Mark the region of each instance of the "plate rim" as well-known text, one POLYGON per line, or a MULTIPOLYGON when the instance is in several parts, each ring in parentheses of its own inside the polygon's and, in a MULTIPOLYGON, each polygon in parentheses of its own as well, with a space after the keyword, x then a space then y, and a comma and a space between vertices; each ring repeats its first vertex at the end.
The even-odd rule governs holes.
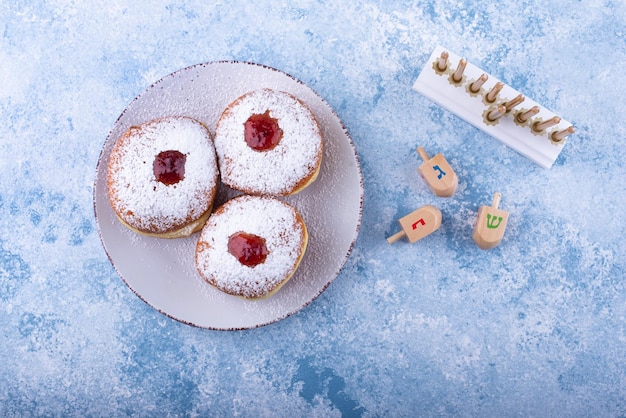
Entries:
POLYGON ((353 251, 359 235, 363 220, 364 198, 365 193, 363 172, 359 155, 354 142, 344 123, 335 110, 315 89, 289 73, 267 65, 243 60, 217 60, 198 63, 181 68, 166 75, 153 82, 143 89, 125 106, 123 110, 110 127, 101 146, 94 173, 92 200, 95 221, 101 245, 109 261, 116 273, 131 292, 152 309, 169 318, 181 323, 197 328, 216 331, 238 331, 255 329, 279 322, 301 311, 318 298, 334 281, 340 275, 353 251), (356 227, 349 245, 337 269, 320 289, 309 299, 303 304, 268 321, 261 322, 250 326, 232 327, 214 327, 201 325, 173 315, 153 305, 131 285, 117 267, 108 250, 104 240, 98 216, 97 201, 97 185, 100 171, 106 166, 103 160, 107 143, 119 121, 123 118, 135 102, 139 100, 150 90, 169 79, 177 76, 182 73, 196 68, 223 64, 256 66, 266 70, 277 72, 289 78, 295 82, 310 90, 331 113, 338 123, 351 149, 354 158, 359 181, 359 201, 356 227))

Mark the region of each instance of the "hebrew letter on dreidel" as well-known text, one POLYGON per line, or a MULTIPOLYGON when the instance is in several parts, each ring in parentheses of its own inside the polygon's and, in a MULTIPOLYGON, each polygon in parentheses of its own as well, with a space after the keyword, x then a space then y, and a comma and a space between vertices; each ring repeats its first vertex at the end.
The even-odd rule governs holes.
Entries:
POLYGON ((499 202, 502 194, 496 192, 491 206, 481 206, 478 211, 478 216, 475 224, 472 238, 477 245, 482 249, 489 249, 499 245, 503 237, 505 231, 508 218, 508 212, 498 209, 499 202))
POLYGON ((425 226, 425 222, 424 219, 419 219, 418 221, 412 224, 412 230, 413 230, 417 229, 418 225, 422 225, 425 226))
POLYGON ((399 221, 402 231, 399 232, 387 238, 388 243, 391 244, 406 236, 408 241, 412 243, 426 236, 440 228, 442 215, 439 209, 431 205, 427 205, 401 218, 399 221))
POLYGON ((428 186, 437 196, 446 197, 452 196, 456 191, 458 184, 458 178, 442 154, 437 154, 431 159, 420 145, 416 150, 424 162, 419 168, 418 171, 428 186))
POLYGON ((500 217, 492 216, 491 214, 487 213, 487 222, 486 224, 488 229, 494 229, 499 227, 503 219, 504 218, 500 217))
POLYGON ((432 167, 434 170, 439 172, 437 178, 440 179, 447 174, 437 165, 436 165, 432 167))

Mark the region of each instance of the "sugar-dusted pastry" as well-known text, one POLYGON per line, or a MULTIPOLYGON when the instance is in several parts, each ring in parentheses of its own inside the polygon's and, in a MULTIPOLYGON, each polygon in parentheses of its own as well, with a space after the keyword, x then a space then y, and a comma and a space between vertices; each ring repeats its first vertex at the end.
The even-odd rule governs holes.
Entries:
POLYGON ((313 114, 305 104, 291 94, 271 89, 262 89, 246 93, 230 104, 224 111, 216 125, 215 142, 222 181, 229 187, 248 194, 265 195, 290 195, 301 191, 315 180, 319 172, 323 152, 322 138, 319 126, 313 114))
POLYGON ((109 198, 112 208, 122 223, 133 231, 151 236, 166 238, 175 238, 188 236, 202 228, 211 212, 218 185, 218 168, 214 145, 209 131, 200 121, 186 117, 166 117, 129 128, 114 144, 108 163, 107 185, 109 198))
POLYGON ((215 210, 200 233, 196 248, 196 267, 201 277, 216 288, 226 293, 250 299, 256 299, 270 296, 280 289, 292 276, 298 267, 305 253, 308 241, 307 229, 301 216, 294 207, 274 197, 244 195, 231 199, 215 210))

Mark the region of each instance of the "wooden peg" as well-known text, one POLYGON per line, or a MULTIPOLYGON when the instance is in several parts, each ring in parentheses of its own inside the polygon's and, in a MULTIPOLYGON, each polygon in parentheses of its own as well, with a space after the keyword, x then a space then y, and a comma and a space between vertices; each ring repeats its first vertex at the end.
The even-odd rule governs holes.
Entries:
POLYGON ((525 124, 530 118, 534 116, 540 112, 539 106, 536 106, 536 105, 531 108, 527 110, 523 110, 523 109, 516 114, 515 119, 518 123, 523 124, 525 124))
POLYGON ((575 133, 575 129, 573 126, 569 126, 569 127, 565 129, 560 131, 556 131, 551 134, 551 140, 556 143, 561 141, 571 134, 575 133))
POLYGON ((554 116, 553 118, 543 121, 539 121, 535 122, 532 126, 532 130, 537 133, 541 133, 542 132, 546 129, 553 126, 558 124, 561 120, 561 118, 557 116, 554 116))
POLYGON ((387 238, 387 243, 392 244, 406 236, 409 242, 412 243, 425 237, 426 236, 439 229, 440 225, 441 225, 442 215, 440 210, 434 206, 430 205, 426 205, 403 217, 398 221, 402 229, 403 230, 387 238))
POLYGON ((520 94, 513 99, 509 101, 504 104, 507 113, 509 113, 513 108, 521 103, 525 100, 524 95, 520 94))
POLYGON ((499 119, 506 114, 506 108, 504 105, 500 105, 496 107, 495 106, 488 110, 485 116, 488 122, 495 122, 499 119))
POLYGON ((467 62, 465 59, 460 59, 460 60, 456 69, 452 74, 450 80, 454 83, 460 83, 462 80, 465 69, 467 62))
POLYGON ((448 64, 448 56, 449 56, 448 52, 444 51, 443 51, 438 59, 437 58, 436 65, 436 69, 441 72, 442 72, 446 71, 448 64))
POLYGON ((498 208, 501 196, 500 192, 495 192, 491 206, 480 206, 472 237, 477 246, 484 250, 492 248, 500 244, 506 228, 509 213, 498 208))
POLYGON ((421 176, 434 194, 441 197, 451 197, 455 192, 458 185, 458 178, 453 170, 441 153, 436 154, 433 158, 429 158, 423 147, 419 146, 416 150, 424 162, 420 166, 418 170, 421 176))
POLYGON ((485 99, 488 103, 492 103, 495 102, 497 96, 504 86, 504 83, 500 82, 497 82, 487 94, 486 93, 485 99))
POLYGON ((470 93, 471 93, 475 94, 479 92, 483 84, 487 81, 488 77, 488 75, 484 73, 478 78, 478 79, 474 81, 468 86, 470 93))

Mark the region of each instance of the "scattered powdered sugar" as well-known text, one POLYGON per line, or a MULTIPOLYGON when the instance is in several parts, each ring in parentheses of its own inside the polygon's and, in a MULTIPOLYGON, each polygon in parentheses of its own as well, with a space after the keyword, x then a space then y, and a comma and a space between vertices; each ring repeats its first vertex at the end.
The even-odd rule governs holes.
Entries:
POLYGON ((152 121, 137 127, 133 127, 121 138, 112 151, 109 163, 109 190, 112 204, 119 217, 131 226, 140 230, 158 233, 168 232, 182 227, 185 223, 198 219, 213 205, 212 198, 217 187, 218 172, 216 154, 208 129, 198 121, 185 117, 170 117, 152 121), (166 185, 158 181, 154 175, 153 166, 155 158, 161 151, 177 150, 186 156, 184 178, 175 184, 166 185))
POLYGON ((209 218, 199 237, 196 258, 197 267, 203 277, 220 289, 228 293, 240 295, 249 298, 261 297, 279 285, 292 271, 303 250, 304 236, 302 227, 297 221, 297 211, 292 206, 277 199, 269 197, 242 195, 227 202, 209 218), (257 235, 265 239, 268 252, 266 260, 261 264, 251 268, 241 264, 237 258, 228 252, 229 237, 238 232, 242 232, 257 235))
POLYGON ((290 94, 270 89, 262 89, 247 93, 235 101, 222 115, 216 127, 215 144, 223 182, 235 189, 248 191, 253 193, 282 195, 290 193, 296 185, 311 174, 316 168, 321 157, 322 141, 318 124, 310 110, 301 102, 290 94), (244 137, 244 124, 252 114, 263 114, 269 110, 270 117, 277 119, 284 134, 278 145, 271 150, 257 151, 248 146, 244 137))

